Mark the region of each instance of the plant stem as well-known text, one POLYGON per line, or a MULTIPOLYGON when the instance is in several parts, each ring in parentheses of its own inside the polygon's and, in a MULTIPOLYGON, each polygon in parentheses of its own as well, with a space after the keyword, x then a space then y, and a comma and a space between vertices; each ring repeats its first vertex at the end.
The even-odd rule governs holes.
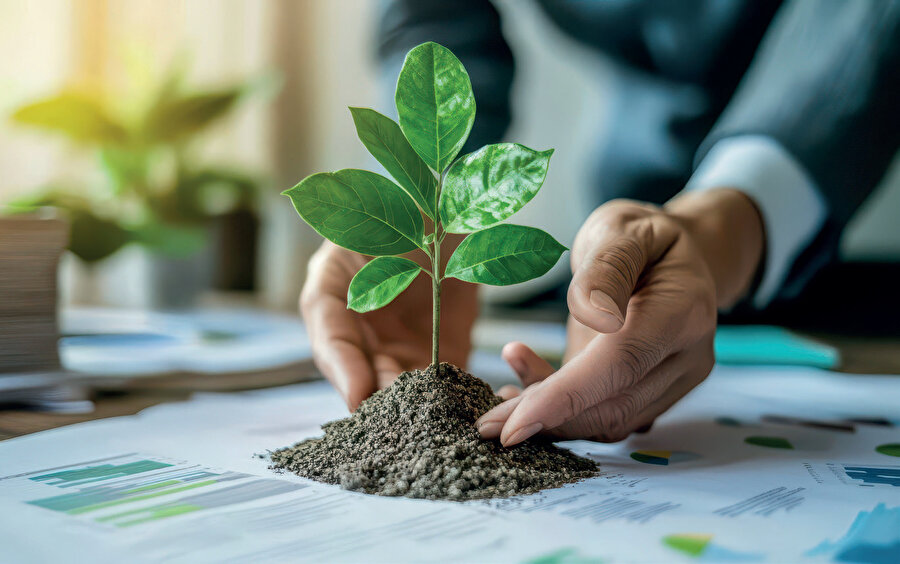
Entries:
POLYGON ((432 363, 437 371, 439 367, 439 342, 440 320, 441 308, 440 310, 441 281, 439 272, 440 264, 440 243, 436 240, 434 244, 433 275, 432 283, 433 293, 433 328, 432 351, 432 363))
MULTIPOLYGON (((432 353, 432 364, 436 372, 439 376, 439 343, 441 304, 440 305, 441 285, 441 275, 440 271, 441 261, 440 253, 441 247, 441 238, 439 237, 440 219, 438 216, 434 223, 434 236, 432 262, 433 318, 432 353)), ((436 204, 439 200, 442 184, 442 177, 438 177, 435 199, 436 204)))

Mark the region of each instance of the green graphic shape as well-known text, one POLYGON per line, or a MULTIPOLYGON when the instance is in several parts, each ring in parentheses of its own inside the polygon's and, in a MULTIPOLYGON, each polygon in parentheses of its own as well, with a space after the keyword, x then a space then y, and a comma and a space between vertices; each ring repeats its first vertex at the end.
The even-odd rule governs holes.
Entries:
POLYGON ((786 439, 781 437, 761 436, 750 436, 745 438, 745 443, 768 448, 783 449, 794 449, 793 445, 786 439))
POLYGON ((163 519, 195 511, 204 509, 204 507, 197 505, 182 503, 176 503, 172 504, 123 512, 96 519, 100 522, 111 522, 116 526, 122 528, 163 519), (150 513, 147 516, 123 520, 121 518, 140 513, 150 513))
POLYGON ((178 487, 138 496, 114 500, 74 509, 68 510, 67 513, 75 515, 133 502, 140 501, 189 490, 217 483, 216 480, 206 480, 208 481, 199 482, 178 487))
POLYGON ((72 470, 68 470, 36 476, 28 479, 35 481, 66 487, 69 483, 76 482, 85 483, 121 477, 173 466, 171 464, 150 460, 140 460, 133 462, 119 465, 107 464, 72 470))
POLYGON ((525 561, 525 564, 604 564, 603 560, 592 557, 586 557, 579 554, 576 548, 565 548, 554 552, 525 561))
POLYGON ((668 465, 671 452, 667 451, 659 451, 639 450, 631 453, 630 457, 635 460, 644 464, 659 465, 668 465))
POLYGON ((742 425, 740 421, 732 417, 724 416, 715 419, 715 422, 722 426, 735 427, 739 427, 742 425))
POLYGON ((658 465, 664 466, 698 459, 700 456, 694 453, 683 451, 642 450, 638 450, 630 454, 631 458, 637 461, 645 464, 658 465))
POLYGON ((882 444, 875 448, 876 452, 889 456, 900 457, 900 443, 889 443, 887 444, 882 444))
POLYGON ((663 544, 671 548, 691 557, 699 557, 706 549, 712 539, 712 535, 704 534, 677 534, 665 536, 662 540, 663 544))

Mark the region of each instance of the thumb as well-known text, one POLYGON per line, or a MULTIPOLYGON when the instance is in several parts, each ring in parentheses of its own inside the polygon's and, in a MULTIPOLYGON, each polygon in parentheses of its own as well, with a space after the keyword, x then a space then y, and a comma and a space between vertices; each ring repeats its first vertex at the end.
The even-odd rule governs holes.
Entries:
POLYGON ((522 342, 513 341, 504 346, 501 353, 502 357, 516 372, 524 387, 527 387, 544 379, 555 371, 552 365, 538 355, 529 347, 522 342))
POLYGON ((580 263, 574 264, 573 278, 568 291, 567 299, 571 315, 582 324, 602 333, 614 333, 624 325, 629 301, 644 271, 658 261, 675 240, 678 233, 670 229, 661 229, 653 225, 653 218, 647 217, 626 226, 626 231, 604 241, 599 241, 582 256, 580 263))

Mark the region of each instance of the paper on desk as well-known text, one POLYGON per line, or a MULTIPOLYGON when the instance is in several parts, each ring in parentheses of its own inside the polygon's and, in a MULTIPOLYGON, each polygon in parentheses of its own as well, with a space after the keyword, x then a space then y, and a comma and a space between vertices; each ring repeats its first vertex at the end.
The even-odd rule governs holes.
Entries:
POLYGON ((304 325, 298 318, 259 310, 235 308, 199 310, 183 312, 158 312, 101 308, 67 308, 61 314, 63 337, 60 341, 60 353, 63 365, 69 370, 99 376, 134 377, 151 376, 173 372, 187 372, 203 374, 261 371, 297 363, 311 358, 311 349, 304 325))
POLYGON ((317 434, 320 423, 347 413, 337 395, 323 383, 232 395, 203 394, 190 403, 157 406, 132 417, 93 422, 0 443, 0 561, 24 562, 69 559, 73 553, 87 560, 212 561, 350 561, 606 562, 715 561, 821 561, 837 559, 877 562, 897 561, 900 550, 900 445, 895 398, 900 397, 900 380, 885 377, 836 375, 808 369, 718 368, 704 385, 658 421, 651 432, 612 446, 578 441, 564 445, 601 463, 600 476, 579 484, 510 500, 459 504, 366 496, 267 471, 265 461, 251 456, 317 434))

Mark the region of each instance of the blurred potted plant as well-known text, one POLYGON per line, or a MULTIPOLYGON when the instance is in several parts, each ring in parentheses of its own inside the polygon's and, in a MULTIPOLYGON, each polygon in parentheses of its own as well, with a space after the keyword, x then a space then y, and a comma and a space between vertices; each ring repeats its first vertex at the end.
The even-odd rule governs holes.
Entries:
MULTIPOLYGON (((147 248, 150 258, 149 302, 156 307, 168 308, 190 306, 199 292, 212 284, 216 233, 226 217, 245 226, 255 207, 259 179, 233 168, 200 163, 196 153, 199 137, 208 127, 226 117, 255 87, 249 82, 209 91, 191 91, 184 87, 182 69, 174 67, 142 106, 128 113, 115 98, 104 93, 67 90, 18 108, 12 116, 13 122, 61 135, 77 147, 91 151, 97 157, 102 180, 81 186, 50 186, 11 203, 12 208, 25 210, 43 206, 59 207, 71 220, 70 251, 92 266, 132 242, 147 248)), ((248 259, 252 261, 254 245, 250 242, 248 259)))

